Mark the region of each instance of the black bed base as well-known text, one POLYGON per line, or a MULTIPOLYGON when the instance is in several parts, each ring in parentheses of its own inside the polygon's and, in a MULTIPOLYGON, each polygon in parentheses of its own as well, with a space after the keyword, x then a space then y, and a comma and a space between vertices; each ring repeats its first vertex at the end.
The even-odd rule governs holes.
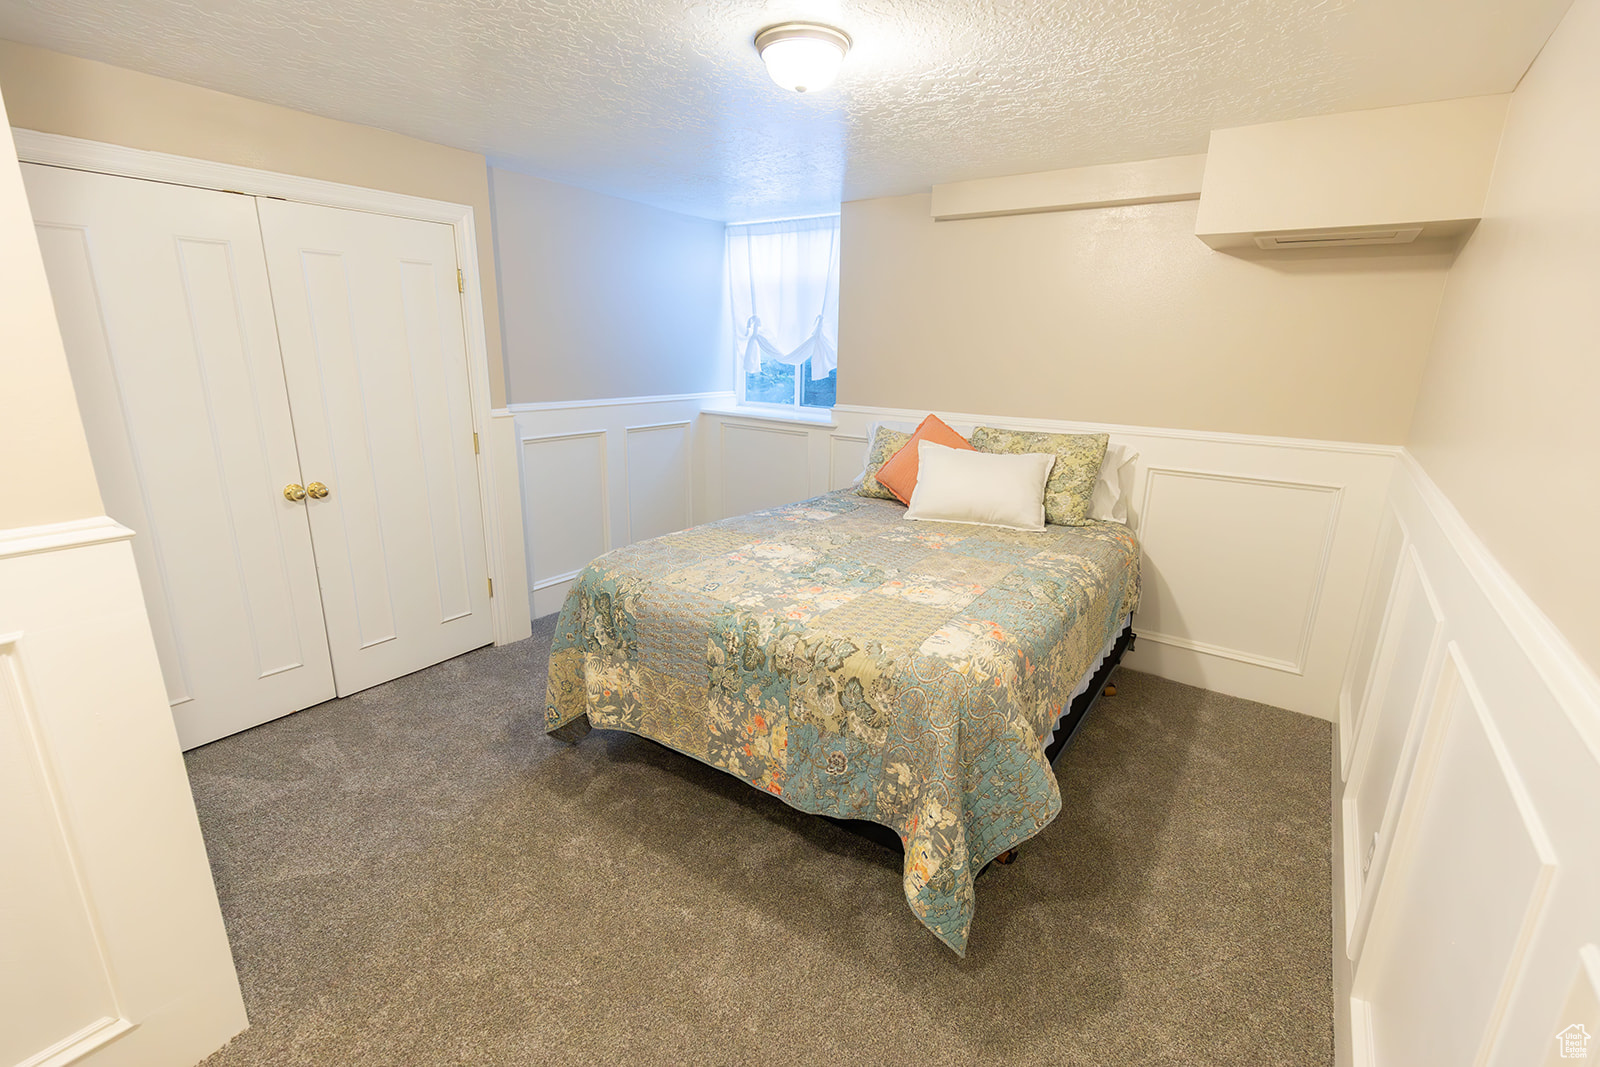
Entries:
POLYGON ((1130 621, 1118 636, 1110 652, 1092 678, 1089 687, 1075 699, 1062 719, 1054 738, 1045 751, 1046 758, 1054 765, 1061 754, 1072 741, 1091 711, 1104 693, 1114 670, 1119 666, 1124 653, 1133 647, 1137 638, 1130 621))
MULTIPOLYGON (((1053 767, 1063 751, 1068 747, 1104 692, 1115 669, 1119 666, 1124 653, 1134 645, 1137 636, 1130 621, 1116 639, 1110 651, 1092 678, 1089 687, 1073 701, 1062 718, 1051 743, 1046 747, 1045 754, 1053 767)), ((859 836, 873 841, 896 852, 903 852, 903 845, 897 832, 889 827, 868 820, 840 819, 824 815, 826 819, 859 836)))

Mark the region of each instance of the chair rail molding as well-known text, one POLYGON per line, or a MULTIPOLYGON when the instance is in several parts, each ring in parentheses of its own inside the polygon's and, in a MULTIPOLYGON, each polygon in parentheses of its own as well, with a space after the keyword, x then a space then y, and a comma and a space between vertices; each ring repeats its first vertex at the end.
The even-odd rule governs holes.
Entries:
MULTIPOLYGON (((1059 433, 1109 433, 1116 437, 1169 438, 1186 441, 1243 445, 1274 449, 1281 448, 1393 457, 1402 454, 1403 446, 1352 442, 1307 438, 1296 438, 1136 425, 941 411, 933 411, 943 420, 952 424, 997 424, 1007 428, 1059 433)), ((931 412, 925 410, 839 404, 832 408, 833 412, 870 416, 870 421, 893 420, 917 422, 931 412)))
POLYGON ((103 515, 93 517, 50 524, 0 530, 0 559, 133 539, 136 533, 108 516, 103 515))
POLYGON ((514 415, 588 408, 635 407, 663 404, 678 404, 686 402, 705 402, 708 406, 728 402, 736 395, 731 391, 655 395, 563 401, 520 402, 508 404, 507 409, 514 415))

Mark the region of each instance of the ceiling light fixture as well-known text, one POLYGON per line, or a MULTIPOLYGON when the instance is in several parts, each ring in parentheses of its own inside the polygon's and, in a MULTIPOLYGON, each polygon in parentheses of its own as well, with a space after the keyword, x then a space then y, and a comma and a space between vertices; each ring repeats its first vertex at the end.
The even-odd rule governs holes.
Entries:
POLYGON ((850 37, 841 30, 821 24, 800 22, 788 22, 764 28, 755 36, 754 43, 773 80, 782 87, 801 93, 823 89, 833 81, 852 42, 850 37))

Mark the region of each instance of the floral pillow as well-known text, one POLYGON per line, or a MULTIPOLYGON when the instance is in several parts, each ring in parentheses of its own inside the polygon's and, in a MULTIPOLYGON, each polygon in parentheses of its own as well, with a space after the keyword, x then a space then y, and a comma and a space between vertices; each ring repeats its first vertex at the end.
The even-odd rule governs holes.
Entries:
POLYGON ((883 465, 900 451, 911 439, 911 434, 891 429, 880 425, 875 427, 869 447, 863 480, 856 490, 860 496, 899 501, 896 495, 877 481, 876 474, 883 465))
POLYGON ((1091 522, 1090 511, 1094 488, 1103 463, 1109 440, 1108 434, 1062 434, 1005 430, 980 425, 969 437, 970 444, 980 452, 1011 454, 1038 453, 1054 454, 1057 458, 1046 485, 1044 502, 1047 523, 1061 525, 1085 525, 1091 522))

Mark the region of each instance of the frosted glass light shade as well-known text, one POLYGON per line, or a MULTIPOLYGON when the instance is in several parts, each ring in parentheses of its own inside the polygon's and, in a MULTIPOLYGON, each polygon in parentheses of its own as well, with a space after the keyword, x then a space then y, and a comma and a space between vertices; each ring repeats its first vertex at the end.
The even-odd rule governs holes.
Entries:
POLYGON ((826 88, 835 78, 850 46, 850 38, 840 30, 818 24, 788 23, 769 27, 756 35, 755 45, 775 83, 794 92, 809 92, 826 88))

